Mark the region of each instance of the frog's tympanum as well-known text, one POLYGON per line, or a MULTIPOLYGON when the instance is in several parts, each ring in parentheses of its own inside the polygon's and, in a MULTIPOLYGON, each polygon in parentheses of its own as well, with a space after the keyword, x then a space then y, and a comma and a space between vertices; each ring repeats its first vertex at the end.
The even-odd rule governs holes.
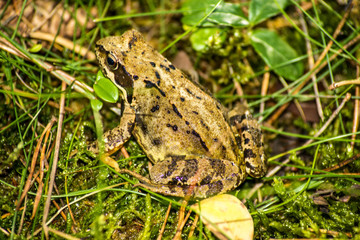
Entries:
MULTIPOLYGON (((106 157, 106 162, 120 172, 132 174, 140 180, 141 186, 161 194, 183 197, 188 196, 202 198, 229 191, 242 183, 248 174, 254 177, 262 177, 266 170, 266 162, 263 146, 260 127, 256 120, 252 118, 248 111, 242 110, 241 106, 229 112, 214 98, 207 93, 196 83, 192 81, 163 56, 145 42, 141 34, 134 30, 126 31, 122 36, 103 38, 96 43, 96 55, 104 74, 124 91, 124 110, 118 127, 104 134, 105 154, 108 156, 120 149, 129 138, 133 135, 153 164, 150 170, 150 180, 126 169, 120 170, 116 162, 106 157)), ((87 148, 92 152, 99 153, 96 141, 87 148)))

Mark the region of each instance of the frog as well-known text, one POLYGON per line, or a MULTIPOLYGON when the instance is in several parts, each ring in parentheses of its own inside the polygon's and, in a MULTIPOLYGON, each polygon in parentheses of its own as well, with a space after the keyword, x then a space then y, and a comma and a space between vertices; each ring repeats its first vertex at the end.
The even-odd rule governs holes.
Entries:
MULTIPOLYGON (((193 81, 184 73, 145 41, 141 33, 134 29, 126 31, 122 36, 111 36, 98 40, 95 47, 96 56, 103 74, 113 82, 122 92, 123 105, 119 126, 103 134, 104 150, 101 160, 114 168, 118 173, 131 175, 139 180, 138 186, 160 194, 181 197, 205 198, 230 191, 239 186, 249 175, 256 178, 262 177, 266 171, 266 159, 260 126, 243 104, 229 111, 201 85, 193 81), (117 163, 110 155, 119 150, 133 136, 153 165, 149 169, 149 178, 126 169, 120 169, 117 163)), ((99 154, 99 143, 95 141, 87 147, 89 151, 95 154, 99 154)))

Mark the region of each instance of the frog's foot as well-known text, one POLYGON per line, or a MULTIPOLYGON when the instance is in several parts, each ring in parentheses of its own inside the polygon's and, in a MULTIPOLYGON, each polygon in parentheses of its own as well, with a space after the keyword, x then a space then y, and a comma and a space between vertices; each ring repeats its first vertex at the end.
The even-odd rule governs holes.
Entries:
POLYGON ((105 164, 108 165, 113 168, 118 172, 120 172, 120 169, 118 163, 112 158, 107 154, 104 154, 100 156, 100 160, 105 164))
POLYGON ((242 150, 244 157, 246 167, 246 171, 250 176, 255 177, 261 177, 265 175, 266 171, 266 164, 267 160, 264 151, 264 147, 261 130, 259 123, 252 117, 249 111, 246 111, 240 114, 235 114, 233 111, 229 113, 230 115, 230 124, 232 127, 239 145, 242 150))

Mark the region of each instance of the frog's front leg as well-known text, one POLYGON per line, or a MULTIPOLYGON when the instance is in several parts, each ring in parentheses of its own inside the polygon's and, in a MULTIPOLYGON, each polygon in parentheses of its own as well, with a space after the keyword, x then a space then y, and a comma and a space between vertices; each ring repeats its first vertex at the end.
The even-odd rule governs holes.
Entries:
MULTIPOLYGON (((123 147, 124 143, 126 143, 131 136, 134 127, 135 117, 135 113, 128 103, 123 103, 125 104, 122 116, 121 115, 120 123, 117 127, 104 133, 103 137, 104 145, 104 152, 102 156, 100 156, 100 160, 106 164, 112 167, 119 172, 119 168, 118 163, 109 156, 114 153, 123 147)), ((99 144, 97 140, 87 147, 87 150, 95 154, 99 154, 99 144)))
POLYGON ((267 160, 264 151, 264 147, 261 130, 260 126, 256 119, 253 118, 249 111, 245 109, 242 105, 239 105, 231 111, 229 113, 230 124, 240 149, 242 150, 246 167, 246 171, 250 176, 255 177, 261 177, 265 175, 267 169, 266 164, 267 160))
POLYGON ((245 166, 236 166, 232 161, 217 159, 212 159, 207 157, 193 156, 171 156, 162 161, 156 163, 150 170, 150 177, 151 181, 142 181, 143 183, 138 185, 158 193, 181 197, 190 196, 198 198, 203 198, 228 191, 233 189, 243 182, 246 176, 245 170, 245 166))

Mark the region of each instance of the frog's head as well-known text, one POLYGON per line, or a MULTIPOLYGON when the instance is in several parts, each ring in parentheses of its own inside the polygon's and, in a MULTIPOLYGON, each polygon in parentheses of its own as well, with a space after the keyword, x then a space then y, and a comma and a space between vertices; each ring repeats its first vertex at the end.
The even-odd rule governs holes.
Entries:
POLYGON ((136 63, 133 62, 133 56, 137 54, 138 51, 141 51, 140 46, 144 40, 140 33, 135 30, 131 30, 126 32, 121 36, 113 36, 104 38, 99 40, 96 44, 95 52, 101 68, 105 76, 115 83, 125 89, 128 93, 132 91, 134 78, 136 81, 137 75, 129 68, 136 63))

